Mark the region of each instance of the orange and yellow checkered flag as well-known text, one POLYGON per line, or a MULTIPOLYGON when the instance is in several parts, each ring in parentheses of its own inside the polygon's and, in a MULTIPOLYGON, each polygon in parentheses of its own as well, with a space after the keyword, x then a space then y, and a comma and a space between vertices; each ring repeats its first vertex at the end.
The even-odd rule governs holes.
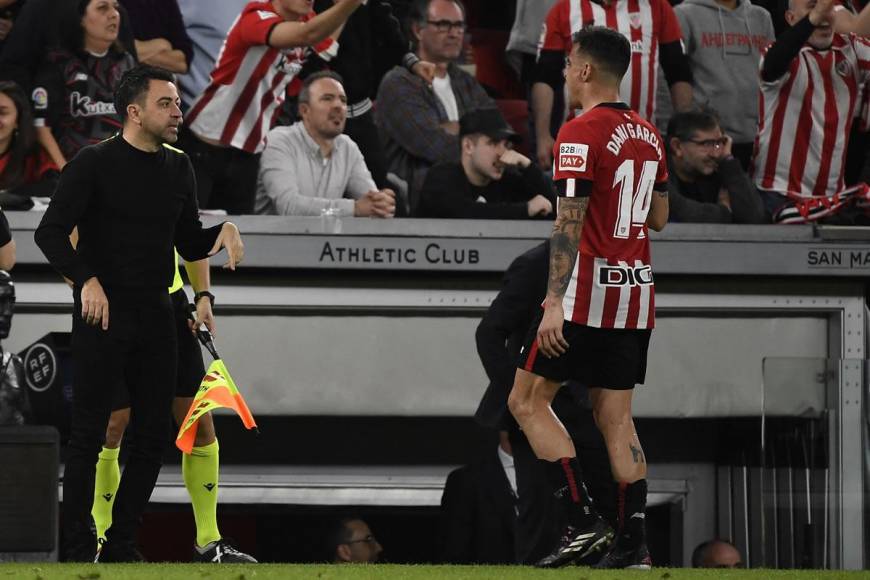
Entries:
POLYGON ((184 453, 191 453, 195 439, 199 421, 204 414, 216 408, 229 408, 234 410, 239 416, 247 429, 256 429, 256 423, 250 410, 221 359, 216 359, 211 363, 191 406, 179 430, 176 440, 176 446, 184 453))

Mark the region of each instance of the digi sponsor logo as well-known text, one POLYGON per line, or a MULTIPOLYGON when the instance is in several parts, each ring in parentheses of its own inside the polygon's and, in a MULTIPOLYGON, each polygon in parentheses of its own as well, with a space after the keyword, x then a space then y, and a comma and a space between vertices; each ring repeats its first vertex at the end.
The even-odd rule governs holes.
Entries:
POLYGON ((653 283, 653 276, 651 267, 648 265, 634 267, 624 266, 604 266, 599 269, 599 285, 603 287, 615 287, 628 286, 649 285, 653 283))
POLYGON ((588 153, 588 145, 584 144, 570 143, 561 143, 559 149, 559 165, 558 169, 561 171, 570 171, 581 172, 586 170, 588 153))

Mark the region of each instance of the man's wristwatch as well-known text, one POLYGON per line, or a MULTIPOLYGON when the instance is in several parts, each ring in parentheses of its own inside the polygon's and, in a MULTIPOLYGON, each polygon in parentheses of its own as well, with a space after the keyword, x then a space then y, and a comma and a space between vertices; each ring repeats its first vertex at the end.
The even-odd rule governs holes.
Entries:
POLYGON ((207 290, 198 292, 194 294, 194 305, 198 304, 199 300, 204 297, 207 297, 212 307, 214 306, 215 296, 207 290))

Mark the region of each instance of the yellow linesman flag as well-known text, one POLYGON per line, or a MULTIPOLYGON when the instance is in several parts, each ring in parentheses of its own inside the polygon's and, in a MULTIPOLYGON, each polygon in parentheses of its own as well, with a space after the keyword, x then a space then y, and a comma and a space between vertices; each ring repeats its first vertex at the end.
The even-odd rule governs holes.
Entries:
POLYGON ((204 414, 216 408, 229 408, 234 410, 239 416, 247 429, 256 429, 256 424, 252 414, 221 359, 216 359, 211 363, 191 406, 180 428, 176 441, 176 446, 183 452, 189 454, 193 448, 199 420, 204 414))

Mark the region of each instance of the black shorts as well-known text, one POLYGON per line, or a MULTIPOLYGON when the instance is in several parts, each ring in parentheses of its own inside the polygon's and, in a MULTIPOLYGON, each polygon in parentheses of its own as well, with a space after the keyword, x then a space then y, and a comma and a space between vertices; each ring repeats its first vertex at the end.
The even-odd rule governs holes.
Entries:
POLYGON ((616 390, 628 390, 644 382, 647 364, 647 353, 652 330, 595 328, 566 321, 563 325, 563 335, 569 345, 565 353, 555 358, 547 358, 538 348, 537 333, 543 314, 543 308, 530 326, 518 363, 519 368, 554 381, 575 380, 585 385, 616 390))
MULTIPOLYGON (((170 295, 173 307, 177 337, 177 354, 178 358, 175 389, 175 397, 193 397, 199 388, 205 373, 205 369, 201 351, 197 339, 192 335, 188 325, 189 301, 183 288, 170 295)), ((125 385, 119 385, 114 394, 113 410, 123 409, 130 406, 128 390, 125 385)))

